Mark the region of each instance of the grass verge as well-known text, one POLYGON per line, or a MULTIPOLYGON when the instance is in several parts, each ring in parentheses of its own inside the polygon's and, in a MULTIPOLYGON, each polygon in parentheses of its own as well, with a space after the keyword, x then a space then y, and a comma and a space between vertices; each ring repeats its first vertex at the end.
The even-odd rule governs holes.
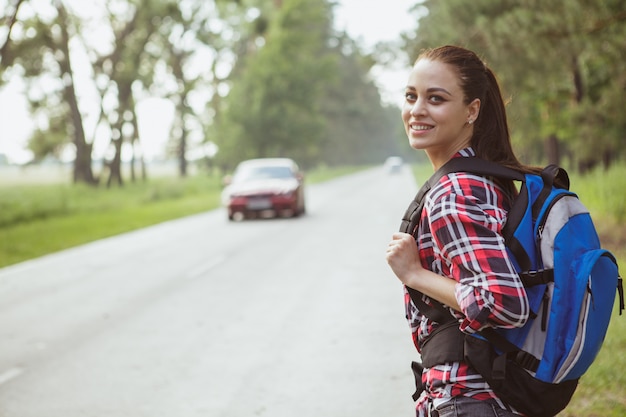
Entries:
MULTIPOLYGON (((214 209, 220 206, 221 176, 197 175, 185 178, 167 177, 151 179, 146 182, 128 183, 123 187, 105 188, 92 188, 80 185, 56 184, 35 185, 29 184, 0 184, 0 267, 6 266, 89 242, 170 220, 214 209)), ((363 169, 365 167, 347 167, 333 168, 323 167, 307 173, 306 183, 310 184, 324 181, 363 169)))

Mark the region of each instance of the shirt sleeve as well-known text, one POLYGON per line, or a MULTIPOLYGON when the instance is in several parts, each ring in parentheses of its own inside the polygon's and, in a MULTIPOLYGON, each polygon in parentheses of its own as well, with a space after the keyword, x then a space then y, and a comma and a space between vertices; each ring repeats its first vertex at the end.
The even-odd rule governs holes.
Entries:
POLYGON ((501 232, 507 213, 501 209, 497 201, 498 196, 479 184, 468 183, 468 186, 441 192, 429 205, 429 218, 434 248, 436 255, 445 265, 441 265, 448 275, 457 281, 455 295, 465 317, 460 327, 464 332, 473 333, 487 326, 509 328, 520 327, 528 320, 529 310, 527 297, 522 283, 509 259, 501 232))

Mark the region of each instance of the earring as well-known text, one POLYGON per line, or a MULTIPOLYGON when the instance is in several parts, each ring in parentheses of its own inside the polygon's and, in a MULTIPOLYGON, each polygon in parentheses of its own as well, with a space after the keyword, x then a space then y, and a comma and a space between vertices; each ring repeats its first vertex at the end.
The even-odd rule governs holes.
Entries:
POLYGON ((473 124, 474 120, 470 119, 468 122, 470 125, 473 124))

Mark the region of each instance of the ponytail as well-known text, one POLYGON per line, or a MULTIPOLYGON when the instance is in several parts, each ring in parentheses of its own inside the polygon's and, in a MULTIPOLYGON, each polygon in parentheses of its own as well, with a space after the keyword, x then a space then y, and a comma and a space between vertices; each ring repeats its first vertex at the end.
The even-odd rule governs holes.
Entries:
POLYGON ((484 66, 484 90, 480 97, 481 103, 480 113, 475 123, 474 131, 471 141, 471 145, 475 151, 478 157, 486 160, 493 161, 506 166, 517 169, 521 169, 521 164, 514 154, 511 143, 505 107, 500 88, 494 73, 488 67, 484 66))

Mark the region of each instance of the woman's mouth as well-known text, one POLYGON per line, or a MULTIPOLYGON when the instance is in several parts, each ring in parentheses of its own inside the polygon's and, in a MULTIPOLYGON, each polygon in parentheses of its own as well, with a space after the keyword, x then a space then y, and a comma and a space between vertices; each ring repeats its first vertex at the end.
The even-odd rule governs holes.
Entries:
POLYGON ((433 129, 434 127, 430 125, 419 123, 411 123, 409 126, 411 130, 421 131, 425 131, 433 129))

